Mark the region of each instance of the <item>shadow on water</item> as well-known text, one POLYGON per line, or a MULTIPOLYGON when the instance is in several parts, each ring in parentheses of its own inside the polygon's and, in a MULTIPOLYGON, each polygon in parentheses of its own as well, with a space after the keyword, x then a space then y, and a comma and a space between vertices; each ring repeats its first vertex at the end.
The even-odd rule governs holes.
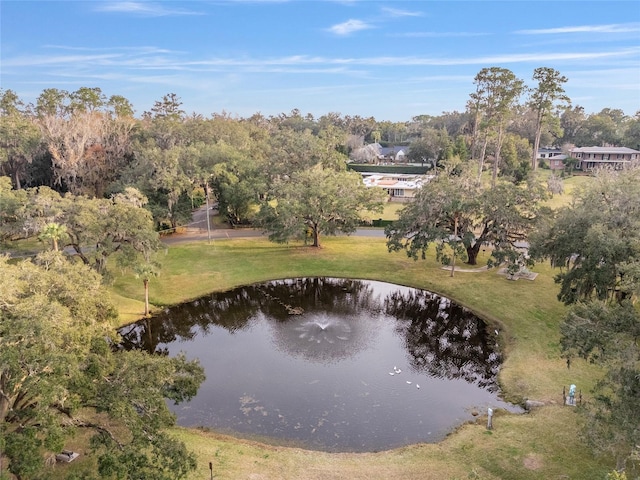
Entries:
POLYGON ((197 396, 188 405, 173 407, 180 425, 202 426, 232 431, 239 435, 259 435, 297 443, 306 447, 329 451, 375 451, 413 443, 438 441, 455 427, 472 419, 471 409, 500 408, 515 412, 520 409, 499 400, 497 379, 501 358, 495 337, 489 334, 483 321, 468 310, 439 295, 412 288, 372 281, 326 278, 299 278, 252 285, 214 294, 166 310, 153 317, 121 329, 122 347, 171 356, 184 350, 189 358, 199 358, 208 376, 197 396))

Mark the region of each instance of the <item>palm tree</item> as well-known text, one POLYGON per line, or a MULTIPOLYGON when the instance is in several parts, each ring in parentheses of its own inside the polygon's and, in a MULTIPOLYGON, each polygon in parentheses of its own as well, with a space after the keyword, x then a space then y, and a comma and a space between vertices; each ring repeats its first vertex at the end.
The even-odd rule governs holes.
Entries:
POLYGON ((151 278, 158 276, 159 272, 158 265, 153 262, 147 262, 136 265, 134 268, 136 278, 141 278, 143 282, 145 294, 145 306, 144 313, 145 317, 148 317, 150 312, 149 303, 149 282, 151 278))
POLYGON ((53 222, 47 224, 42 230, 39 236, 40 241, 51 240, 54 251, 58 251, 58 242, 67 236, 67 229, 65 225, 58 224, 58 223, 53 222))

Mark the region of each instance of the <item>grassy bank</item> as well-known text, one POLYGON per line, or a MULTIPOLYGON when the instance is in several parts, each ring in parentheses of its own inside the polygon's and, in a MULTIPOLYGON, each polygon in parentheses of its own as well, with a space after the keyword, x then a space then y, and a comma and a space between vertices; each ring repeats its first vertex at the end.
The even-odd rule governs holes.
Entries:
MULTIPOLYGON (((217 240, 211 245, 196 243, 170 247, 163 255, 161 276, 151 281, 151 302, 157 307, 199 297, 209 292, 272 279, 302 276, 330 276, 380 280, 426 289, 443 294, 469 307, 499 330, 506 358, 500 377, 505 397, 516 402, 526 398, 547 402, 547 406, 526 415, 500 415, 494 418, 495 429, 489 433, 484 427, 485 418, 463 426, 441 443, 414 445, 387 452, 360 454, 330 454, 276 446, 223 436, 215 433, 177 428, 173 431, 198 455, 199 469, 191 479, 209 478, 209 461, 213 462, 216 479, 318 479, 347 478, 452 479, 457 478, 512 479, 566 478, 603 479, 608 466, 595 458, 581 441, 575 409, 560 406, 563 385, 576 383, 586 395, 599 372, 577 361, 569 369, 559 355, 558 325, 566 308, 556 300, 557 287, 552 281, 553 271, 544 264, 533 269, 540 274, 535 280, 508 281, 494 271, 457 272, 453 278, 430 257, 425 261, 408 259, 404 253, 387 253, 384 238, 323 238, 323 249, 314 249, 297 244, 275 245, 261 239, 217 240)), ((143 309, 142 283, 131 276, 117 277, 112 290, 124 324, 139 318, 143 309)))

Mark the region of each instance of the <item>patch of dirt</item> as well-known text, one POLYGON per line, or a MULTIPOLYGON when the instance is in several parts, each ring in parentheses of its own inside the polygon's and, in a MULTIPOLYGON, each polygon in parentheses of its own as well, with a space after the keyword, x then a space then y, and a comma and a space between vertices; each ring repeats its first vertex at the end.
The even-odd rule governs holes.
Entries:
POLYGON ((526 455, 523 461, 523 466, 529 470, 537 471, 543 467, 543 461, 541 455, 533 453, 526 455))

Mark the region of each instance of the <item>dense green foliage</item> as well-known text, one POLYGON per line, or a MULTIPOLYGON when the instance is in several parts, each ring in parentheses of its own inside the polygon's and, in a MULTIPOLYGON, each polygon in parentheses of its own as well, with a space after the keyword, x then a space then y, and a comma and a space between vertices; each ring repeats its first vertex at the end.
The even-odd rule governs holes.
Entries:
POLYGON ((195 466, 193 458, 181 444, 162 431, 174 421, 164 399, 180 402, 193 396, 204 377, 200 365, 181 356, 172 358, 116 349, 113 329, 116 312, 102 286, 99 275, 82 264, 68 259, 58 252, 48 252, 39 255, 32 261, 9 262, 6 257, 0 257, 0 430, 3 454, 9 459, 8 469, 19 478, 48 478, 47 470, 50 459, 64 448, 67 439, 82 430, 93 432, 90 455, 97 457, 100 476, 108 478, 180 479, 195 466))
POLYGON ((362 182, 360 175, 356 173, 323 168, 319 165, 311 169, 297 172, 290 177, 275 182, 272 189, 272 202, 263 204, 259 217, 259 223, 268 233, 271 240, 285 242, 292 238, 308 238, 313 246, 320 247, 320 234, 334 235, 338 232, 348 234, 354 232, 362 220, 361 212, 365 210, 372 212, 381 212, 386 196, 382 189, 367 189, 362 182))
POLYGON ((622 173, 600 172, 588 188, 576 193, 574 203, 558 211, 554 219, 542 225, 532 237, 531 255, 538 258, 549 258, 554 266, 563 268, 556 278, 561 287, 559 299, 568 304, 591 299, 609 300, 627 298, 637 292, 639 280, 640 244, 640 169, 636 168, 622 173))
POLYGON ((113 195, 110 199, 100 198, 90 198, 68 194, 63 196, 47 187, 12 190, 6 177, 0 177, 0 204, 3 208, 0 220, 0 239, 12 240, 37 236, 42 240, 51 241, 54 250, 64 250, 77 257, 103 275, 107 274, 106 263, 109 257, 117 252, 129 258, 137 256, 148 258, 151 253, 159 247, 158 234, 154 231, 151 215, 144 207, 147 199, 134 188, 128 188, 122 193, 113 195))
POLYGON ((460 257, 469 264, 475 265, 481 248, 491 247, 492 264, 508 263, 513 264, 523 263, 522 253, 518 249, 517 243, 525 240, 537 220, 544 192, 534 183, 521 187, 509 182, 501 182, 490 188, 482 185, 470 171, 464 171, 459 174, 451 175, 442 174, 422 187, 415 199, 399 212, 399 219, 384 230, 388 239, 387 245, 390 251, 405 250, 410 257, 417 258, 419 253, 423 259, 430 245, 435 245, 438 258, 448 265, 454 262, 456 257, 460 257))
POLYGON ((561 287, 558 298, 568 304, 574 304, 561 327, 563 353, 568 359, 577 356, 605 366, 607 374, 594 390, 596 400, 586 408, 585 434, 597 451, 610 453, 618 459, 618 469, 622 470, 630 456, 637 455, 640 441, 640 313, 635 302, 640 292, 640 168, 617 173, 601 172, 587 188, 577 194, 574 203, 558 212, 557 217, 542 227, 532 238, 532 254, 538 257, 549 258, 553 264, 562 267, 562 272, 555 277, 561 287))

